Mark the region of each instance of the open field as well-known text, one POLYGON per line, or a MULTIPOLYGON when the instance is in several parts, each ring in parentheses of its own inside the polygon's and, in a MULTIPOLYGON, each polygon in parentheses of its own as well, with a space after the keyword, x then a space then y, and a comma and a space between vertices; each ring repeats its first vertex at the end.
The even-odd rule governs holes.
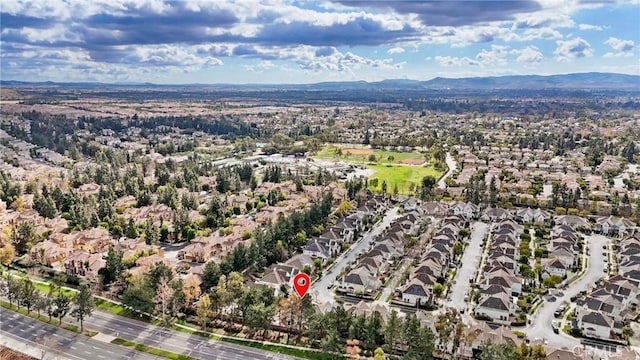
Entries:
POLYGON ((369 162, 369 156, 374 155, 379 163, 405 164, 418 165, 425 163, 424 155, 416 151, 408 152, 404 152, 390 151, 378 149, 373 149, 366 147, 355 147, 332 145, 327 145, 315 155, 316 158, 325 159, 341 160, 346 162, 359 163, 369 162), (335 151, 339 148, 341 151, 342 155, 338 156, 335 151))
POLYGON ((391 165, 381 165, 369 164, 366 166, 376 172, 368 179, 378 178, 378 183, 376 188, 369 187, 375 191, 381 191, 382 187, 382 182, 386 180, 387 186, 387 192, 392 193, 395 185, 398 186, 399 193, 404 194, 409 193, 410 184, 419 185, 423 177, 430 175, 435 177, 436 179, 440 177, 442 173, 430 167, 403 165, 399 165, 395 166, 391 165))

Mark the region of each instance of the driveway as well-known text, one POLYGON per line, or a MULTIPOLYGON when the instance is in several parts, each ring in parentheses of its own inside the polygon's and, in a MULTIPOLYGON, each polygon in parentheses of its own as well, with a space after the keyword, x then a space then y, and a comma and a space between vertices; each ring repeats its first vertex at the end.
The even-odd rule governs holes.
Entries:
POLYGON ((396 219, 400 217, 400 215, 397 207, 394 207, 387 212, 382 220, 375 224, 373 228, 357 241, 344 253, 337 257, 333 265, 319 280, 312 284, 310 291, 311 296, 319 303, 326 302, 333 303, 335 294, 328 287, 334 283, 337 277, 346 267, 350 263, 355 263, 358 254, 369 249, 374 240, 396 219))
POLYGON ((526 333, 529 339, 540 338, 548 338, 548 344, 559 348, 566 347, 570 349, 577 345, 580 345, 580 339, 574 338, 560 331, 560 334, 554 334, 551 323, 555 319, 553 314, 562 302, 570 303, 570 298, 576 295, 581 291, 585 290, 589 291, 599 279, 606 275, 603 273, 604 265, 603 246, 610 244, 610 239, 598 234, 585 235, 585 243, 590 247, 590 253, 586 273, 577 281, 563 290, 563 296, 556 296, 557 300, 554 302, 545 302, 532 317, 531 324, 522 330, 526 333))
POLYGON ((461 265, 458 269, 452 285, 447 299, 444 305, 460 310, 466 306, 465 298, 465 292, 469 291, 470 287, 469 278, 477 272, 481 258, 483 249, 481 245, 483 239, 486 235, 489 229, 489 225, 482 222, 476 222, 471 226, 472 230, 469 241, 461 260, 461 265))

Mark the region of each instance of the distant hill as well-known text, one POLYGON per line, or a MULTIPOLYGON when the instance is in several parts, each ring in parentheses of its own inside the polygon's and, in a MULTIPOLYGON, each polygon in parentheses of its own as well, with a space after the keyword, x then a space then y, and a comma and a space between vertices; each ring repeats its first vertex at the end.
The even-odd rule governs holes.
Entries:
POLYGON ((0 86, 16 87, 29 86, 90 88, 103 87, 115 87, 138 88, 142 87, 173 88, 199 88, 257 90, 322 91, 359 90, 387 90, 394 89, 417 90, 493 90, 523 89, 530 90, 555 89, 612 90, 640 91, 640 76, 611 73, 603 73, 591 72, 543 76, 539 75, 518 75, 487 77, 445 78, 439 77, 426 81, 399 79, 390 79, 377 82, 356 81, 340 82, 326 82, 311 84, 196 84, 162 85, 147 83, 98 83, 94 82, 74 83, 36 82, 28 82, 9 80, 0 80, 0 86))

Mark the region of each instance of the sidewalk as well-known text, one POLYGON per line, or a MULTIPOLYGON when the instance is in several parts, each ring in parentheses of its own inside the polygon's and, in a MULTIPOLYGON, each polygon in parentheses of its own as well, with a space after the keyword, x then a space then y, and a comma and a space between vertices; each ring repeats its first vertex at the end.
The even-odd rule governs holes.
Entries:
POLYGON ((77 359, 70 357, 57 353, 52 349, 47 349, 41 344, 29 340, 23 339, 18 340, 14 338, 9 334, 3 332, 0 338, 0 345, 1 345, 19 352, 37 358, 35 359, 54 360, 64 360, 66 359, 73 360, 77 359), (43 351, 45 352, 43 357, 43 351))

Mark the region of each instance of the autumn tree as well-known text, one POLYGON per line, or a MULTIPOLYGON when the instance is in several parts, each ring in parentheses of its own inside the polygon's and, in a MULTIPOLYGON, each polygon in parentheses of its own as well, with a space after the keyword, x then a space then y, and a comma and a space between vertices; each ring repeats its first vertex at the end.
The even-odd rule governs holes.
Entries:
POLYGON ((203 329, 203 333, 207 331, 207 324, 210 322, 213 315, 213 312, 211 308, 211 302, 209 294, 205 294, 200 297, 198 306, 196 310, 196 313, 202 329, 203 329))
POLYGON ((15 257, 15 248, 13 245, 9 244, 5 244, 1 249, 0 247, 0 262, 1 264, 6 266, 10 265, 13 261, 15 257))

